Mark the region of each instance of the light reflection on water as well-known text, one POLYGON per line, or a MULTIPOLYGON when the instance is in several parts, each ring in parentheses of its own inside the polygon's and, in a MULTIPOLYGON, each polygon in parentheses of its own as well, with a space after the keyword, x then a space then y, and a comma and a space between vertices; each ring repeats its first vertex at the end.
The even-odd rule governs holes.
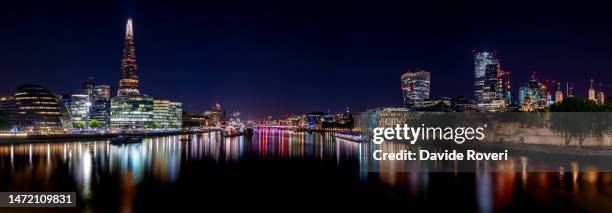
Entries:
MULTIPOLYGON (((409 199, 420 199, 425 196, 451 192, 457 194, 462 194, 461 189, 471 189, 473 197, 461 198, 473 201, 476 210, 483 212, 498 211, 516 204, 518 194, 538 202, 560 202, 553 200, 560 197, 564 200, 581 209, 594 211, 611 208, 612 173, 588 172, 578 172, 577 165, 561 168, 559 172, 490 172, 490 164, 482 161, 477 172, 468 174, 460 172, 442 173, 412 172, 384 172, 368 173, 372 144, 356 143, 340 139, 333 139, 330 134, 295 132, 270 130, 257 132, 251 140, 244 137, 223 138, 219 133, 208 133, 190 136, 189 141, 181 142, 188 135, 147 138, 142 144, 112 145, 106 141, 21 144, 0 145, 0 191, 76 191, 84 201, 95 199, 97 185, 103 184, 111 177, 119 177, 117 190, 122 197, 117 200, 120 210, 133 210, 138 188, 146 179, 159 184, 175 184, 180 181, 181 169, 192 163, 206 161, 220 164, 227 163, 240 163, 245 160, 264 161, 309 160, 332 162, 338 167, 355 167, 353 176, 364 185, 376 183, 409 199), (70 177, 57 177, 59 171, 67 170, 70 177), (444 186, 449 189, 443 192, 436 185, 444 186), (58 187, 58 178, 62 180, 58 187)), ((520 158, 507 165, 502 165, 510 168, 523 167, 530 163, 527 158, 520 158)), ((394 162, 399 166, 424 167, 417 162, 394 162)), ((398 145, 390 145, 385 149, 396 149, 398 145)), ((85 205, 85 209, 96 207, 85 205)))

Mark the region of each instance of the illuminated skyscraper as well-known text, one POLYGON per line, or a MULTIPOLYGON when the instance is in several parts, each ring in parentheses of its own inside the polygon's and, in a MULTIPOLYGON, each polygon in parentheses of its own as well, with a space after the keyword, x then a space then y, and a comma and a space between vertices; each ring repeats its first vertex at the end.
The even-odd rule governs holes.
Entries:
POLYGON ((563 100, 563 93, 561 89, 561 82, 557 82, 557 86, 556 84, 557 89, 555 95, 555 103, 561 103, 563 100))
POLYGON ((510 93, 510 73, 505 74, 501 69, 499 61, 494 52, 492 53, 484 51, 474 51, 475 63, 475 79, 474 84, 476 104, 478 111, 483 111, 496 112, 505 110, 506 106, 512 104, 512 97, 510 93))
POLYGON ((475 79, 474 83, 475 91, 475 98, 477 104, 484 103, 488 99, 488 95, 483 94, 483 90, 485 87, 486 74, 487 66, 491 65, 498 66, 499 62, 495 56, 495 53, 492 53, 484 51, 474 51, 475 65, 475 73, 474 77, 475 79))
POLYGON ((502 95, 500 89, 501 89, 500 84, 498 77, 501 72, 500 69, 499 64, 490 64, 486 66, 485 71, 484 85, 482 91, 482 100, 479 104, 487 103, 486 104, 491 102, 496 99, 500 99, 502 95))
POLYGON ((134 38, 131 18, 127 22, 124 48, 123 53, 123 58, 121 64, 121 78, 119 83, 118 96, 111 99, 110 106, 110 126, 114 129, 124 129, 128 128, 133 129, 140 129, 153 127, 154 102, 153 98, 144 95, 140 95, 138 78, 137 73, 137 67, 135 59, 135 55, 134 38))
POLYGON ((139 89, 139 83, 137 73, 137 66, 136 62, 135 53, 134 37, 132 25, 132 20, 129 18, 126 27, 125 41, 124 42, 123 57, 121 63, 121 79, 119 83, 118 96, 136 96, 140 94, 139 89))
POLYGON ((409 108, 418 108, 424 106, 424 100, 429 99, 430 91, 430 73, 424 70, 419 70, 417 71, 410 71, 402 75, 401 78, 403 97, 404 103, 404 107, 409 108))
POLYGON ((514 101, 511 90, 511 72, 506 70, 503 70, 499 76, 501 87, 502 96, 505 100, 506 104, 509 106, 514 104, 514 101))

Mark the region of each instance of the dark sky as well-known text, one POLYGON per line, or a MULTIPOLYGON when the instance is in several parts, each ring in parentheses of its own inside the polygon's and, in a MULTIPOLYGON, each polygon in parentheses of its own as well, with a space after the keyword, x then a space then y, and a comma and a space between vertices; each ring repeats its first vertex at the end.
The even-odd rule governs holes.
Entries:
POLYGON ((0 10, 0 94, 10 94, 18 84, 33 83, 42 85, 60 94, 78 92, 83 81, 92 75, 98 83, 111 84, 115 95, 120 72, 119 68, 126 20, 133 17, 141 91, 152 96, 182 101, 188 111, 205 110, 218 101, 230 111, 239 110, 251 118, 288 113, 304 113, 310 111, 342 111, 348 105, 354 112, 374 107, 401 106, 400 75, 409 69, 424 68, 432 73, 432 96, 473 95, 473 49, 495 49, 498 53, 502 68, 513 72, 513 86, 515 90, 537 69, 539 78, 575 81, 577 95, 585 96, 589 78, 605 82, 608 91, 612 77, 612 4, 586 4, 582 1, 565 4, 556 2, 520 4, 505 4, 489 1, 478 3, 419 3, 372 1, 111 1, 26 1, 2 1, 0 10))

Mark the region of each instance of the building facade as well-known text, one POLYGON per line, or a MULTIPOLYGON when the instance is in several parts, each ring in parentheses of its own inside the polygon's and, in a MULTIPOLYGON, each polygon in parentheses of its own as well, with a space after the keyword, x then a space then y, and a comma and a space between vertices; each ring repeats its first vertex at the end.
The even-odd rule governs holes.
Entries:
POLYGON ((38 134, 46 134, 63 133, 69 130, 71 125, 70 117, 67 110, 56 95, 55 95, 49 90, 38 85, 27 84, 18 86, 13 99, 14 103, 6 104, 15 106, 15 114, 14 125, 22 131, 32 132, 38 134))
POLYGON ((153 127, 154 121, 154 99, 150 97, 142 96, 127 97, 123 96, 119 96, 111 99, 110 118, 110 127, 114 129, 141 129, 153 127))
POLYGON ((133 29, 132 20, 129 18, 126 27, 126 31, 124 43, 123 55, 121 63, 121 78, 119 83, 118 94, 117 96, 136 96, 140 95, 139 86, 139 82, 137 72, 137 67, 135 53, 135 49, 133 29))
POLYGON ((109 99, 111 98, 110 87, 109 85, 95 85, 93 91, 93 98, 94 100, 103 99, 109 99))
POLYGON ((169 127, 172 128, 182 128, 182 117, 183 111, 181 102, 169 102, 169 109, 168 113, 169 127))
MULTIPOLYGON (((499 67, 499 62, 496 56, 495 52, 479 51, 474 51, 475 68, 474 75, 474 87, 476 104, 478 105, 487 104, 491 99, 491 95, 486 93, 484 89, 488 87, 484 83, 487 79, 487 67, 489 67, 489 72, 491 72, 491 67, 499 67)), ((490 89, 486 90, 490 92, 490 89)))
POLYGON ((154 102, 154 126, 157 128, 168 128, 169 126, 169 100, 155 99, 154 102))
POLYGON ((68 112, 74 128, 86 128, 91 104, 89 95, 83 94, 73 94, 71 95, 65 95, 62 97, 62 101, 68 112))
POLYGON ((407 72, 401 76, 401 80, 403 97, 404 107, 407 108, 419 108, 424 106, 424 101, 429 99, 430 93, 430 73, 424 70, 418 70, 416 71, 411 71, 407 72))
POLYGON ((475 64, 475 75, 474 80, 476 106, 478 111, 485 112, 495 112, 506 111, 506 108, 515 105, 511 91, 511 82, 510 80, 511 72, 502 70, 498 59, 495 52, 476 51, 474 52, 475 64))
POLYGON ((150 128, 154 126, 154 98, 140 94, 135 55, 134 36, 132 26, 132 20, 129 19, 126 26, 126 30, 122 61, 121 62, 121 80, 120 78, 117 97, 111 98, 110 105, 110 127, 114 129, 139 129, 150 128))

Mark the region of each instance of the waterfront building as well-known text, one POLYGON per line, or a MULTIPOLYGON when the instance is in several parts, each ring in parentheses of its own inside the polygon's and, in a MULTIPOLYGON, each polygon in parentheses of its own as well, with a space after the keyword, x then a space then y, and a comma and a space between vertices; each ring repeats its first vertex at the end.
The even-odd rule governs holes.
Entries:
POLYGON ((476 107, 468 97, 464 96, 455 96, 451 101, 451 106, 454 112, 472 112, 476 111, 476 107))
POLYGON ((170 128, 181 128, 182 126, 182 113, 183 111, 181 102, 171 102, 173 101, 169 102, 169 109, 168 113, 169 125, 170 128))
POLYGON ((168 128, 169 126, 169 100, 155 99, 154 102, 154 123, 156 128, 168 128))
POLYGON ((418 110, 419 111, 441 112, 448 112, 452 111, 451 104, 451 99, 447 97, 442 97, 438 98, 428 99, 424 101, 424 107, 418 110))
POLYGON ((17 114, 16 102, 15 101, 14 95, 9 95, 11 96, 0 96, 0 113, 2 113, 4 117, 8 120, 9 126, 13 126, 16 124, 17 114))
POLYGON ((133 96, 129 97, 123 96, 119 96, 111 99, 110 120, 110 126, 114 129, 141 129, 153 127, 154 121, 154 100, 152 97, 144 96, 133 96))
POLYGON ((70 95, 66 95, 62 96, 62 101, 68 112, 74 128, 84 128, 87 126, 88 116, 91 104, 89 100, 89 96, 85 94, 74 94, 70 95))
POLYGON ((310 112, 306 114, 307 118, 307 128, 310 129, 320 129, 322 126, 322 117, 327 114, 323 112, 310 112))
POLYGON ((294 126, 299 126, 301 122, 301 116, 297 115, 292 115, 288 117, 287 116, 286 123, 287 125, 294 126))
POLYGON ((400 124, 407 123, 409 116, 411 116, 408 109, 404 108, 386 107, 380 108, 371 109, 362 114, 361 118, 359 120, 359 125, 355 128, 362 130, 362 134, 367 138, 371 137, 373 131, 372 130, 379 127, 384 128, 393 128, 396 124, 400 124))
POLYGON ((182 127, 201 127, 214 126, 214 124, 210 118, 206 116, 206 112, 187 112, 183 111, 181 119, 182 119, 182 127))
POLYGON ((180 128, 182 125, 182 103, 178 102, 172 102, 168 100, 158 99, 154 99, 154 123, 156 128, 162 128, 160 129, 169 128, 180 128))
POLYGON ((110 125, 110 99, 107 99, 102 98, 95 100, 90 108, 89 117, 90 122, 94 120, 100 123, 100 128, 108 128, 110 125))
POLYGON ((364 118, 365 112, 359 112, 354 115, 354 124, 353 131, 360 132, 361 132, 364 130, 362 129, 365 125, 364 118))
POLYGON ((416 108, 423 107, 424 104, 424 100, 429 99, 430 93, 430 73, 424 70, 418 70, 414 71, 409 71, 402 75, 401 78, 403 96, 404 108, 416 108))
POLYGON ((219 126, 223 125, 227 123, 225 115, 226 114, 222 107, 219 103, 216 103, 211 109, 210 111, 205 111, 205 116, 211 119, 215 126, 219 126))
POLYGON ((17 86, 14 99, 5 101, 14 101, 14 103, 6 103, 3 105, 8 106, 13 105, 15 112, 14 126, 18 127, 21 130, 41 134, 46 134, 63 133, 69 129, 71 125, 69 113, 56 95, 55 95, 49 90, 38 85, 28 84, 17 86))

